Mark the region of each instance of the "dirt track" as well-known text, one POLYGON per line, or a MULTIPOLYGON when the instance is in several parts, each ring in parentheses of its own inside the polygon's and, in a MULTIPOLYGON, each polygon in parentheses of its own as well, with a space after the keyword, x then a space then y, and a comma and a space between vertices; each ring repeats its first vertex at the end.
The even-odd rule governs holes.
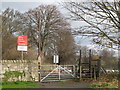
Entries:
POLYGON ((39 83, 41 86, 38 88, 89 88, 90 82, 82 81, 68 81, 64 82, 51 82, 39 83))

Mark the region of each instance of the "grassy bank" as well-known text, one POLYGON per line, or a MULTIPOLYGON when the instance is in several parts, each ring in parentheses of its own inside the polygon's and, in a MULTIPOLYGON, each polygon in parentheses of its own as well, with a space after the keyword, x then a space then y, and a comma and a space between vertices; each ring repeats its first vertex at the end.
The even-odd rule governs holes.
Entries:
POLYGON ((110 74, 103 75, 96 80, 92 82, 94 83, 91 84, 91 88, 118 88, 118 74, 114 73, 108 73, 110 74))
POLYGON ((36 84, 36 83, 29 81, 14 81, 16 82, 12 82, 2 83, 2 88, 36 88, 40 86, 41 85, 36 84))

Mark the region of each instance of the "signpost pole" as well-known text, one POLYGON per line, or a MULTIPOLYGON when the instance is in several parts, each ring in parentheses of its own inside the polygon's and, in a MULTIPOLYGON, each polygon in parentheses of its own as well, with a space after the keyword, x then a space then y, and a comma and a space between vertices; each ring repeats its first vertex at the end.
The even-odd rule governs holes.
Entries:
POLYGON ((22 61, 23 59, 23 52, 22 50, 21 55, 22 61))

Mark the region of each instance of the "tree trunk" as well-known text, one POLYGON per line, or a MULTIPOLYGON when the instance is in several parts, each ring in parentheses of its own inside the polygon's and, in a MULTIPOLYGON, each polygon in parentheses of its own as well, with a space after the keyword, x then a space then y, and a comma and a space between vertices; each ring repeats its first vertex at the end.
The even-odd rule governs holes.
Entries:
POLYGON ((42 50, 41 53, 38 54, 38 62, 41 64, 39 65, 43 64, 44 60, 44 54, 42 50))

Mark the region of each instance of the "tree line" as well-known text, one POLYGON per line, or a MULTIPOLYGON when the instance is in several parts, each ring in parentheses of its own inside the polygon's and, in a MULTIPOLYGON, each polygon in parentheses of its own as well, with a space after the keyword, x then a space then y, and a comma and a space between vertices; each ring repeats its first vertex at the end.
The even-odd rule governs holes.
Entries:
MULTIPOLYGON (((73 37, 72 34, 90 37, 92 38, 92 42, 101 46, 106 47, 107 47, 119 50, 120 40, 119 41, 120 22, 119 24, 120 18, 120 2, 116 0, 112 2, 107 1, 95 2, 91 0, 91 2, 67 2, 63 3, 63 7, 68 10, 70 14, 68 19, 70 20, 77 21, 82 21, 86 22, 86 25, 84 25, 78 28, 71 28, 71 26, 68 22, 64 16, 58 9, 55 5, 41 5, 35 8, 22 13, 13 9, 8 8, 4 10, 1 16, 2 18, 2 44, 3 48, 2 49, 2 53, 3 59, 21 59, 21 55, 19 51, 16 50, 17 44, 17 35, 24 35, 28 36, 28 44, 29 42, 28 49, 29 47, 28 52, 24 53, 24 59, 37 59, 42 63, 46 61, 47 62, 51 62, 52 58, 53 55, 56 54, 60 55, 61 63, 65 63, 66 60, 73 62, 73 58, 75 57, 76 49, 78 50, 73 37)), ((104 51, 105 55, 111 51, 105 50, 104 51)), ((83 53, 86 53, 85 49, 83 53)), ((104 54, 100 54, 98 55, 103 55, 104 57, 104 54)), ((105 60, 110 60, 111 62, 111 59, 107 59, 105 60)), ((86 58, 86 56, 83 57, 86 58)), ((105 57, 108 58, 110 57, 105 57)))
POLYGON ((28 36, 28 51, 26 52, 24 52, 24 59, 42 59, 42 63, 46 60, 50 61, 52 57, 55 53, 56 54, 60 55, 61 61, 61 63, 63 63, 62 60, 71 60, 72 56, 73 58, 74 46, 74 41, 73 37, 71 33, 70 25, 65 19, 56 6, 52 5, 41 5, 33 9, 29 10, 24 13, 20 13, 20 12, 13 9, 7 8, 7 9, 3 11, 2 16, 2 55, 2 59, 21 59, 21 55, 19 51, 16 50, 17 44, 17 35, 23 35, 28 36))

